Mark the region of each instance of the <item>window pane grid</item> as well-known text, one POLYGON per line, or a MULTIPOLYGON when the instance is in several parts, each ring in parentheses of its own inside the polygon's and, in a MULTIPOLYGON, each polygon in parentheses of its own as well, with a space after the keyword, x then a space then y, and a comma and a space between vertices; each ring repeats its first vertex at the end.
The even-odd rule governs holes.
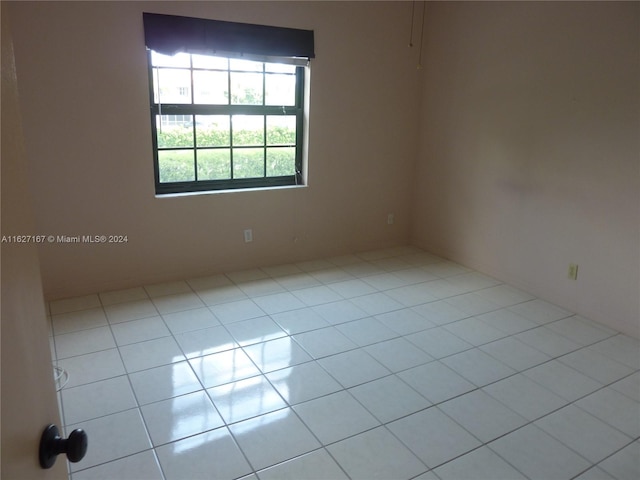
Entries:
MULTIPOLYGON (((240 167, 234 168, 233 162, 236 153, 244 159, 245 165, 252 164, 249 169, 252 177, 257 176, 256 157, 258 150, 262 151, 262 177, 286 174, 295 174, 295 168, 276 169, 269 161, 279 152, 288 152, 291 147, 296 148, 296 115, 213 115, 219 124, 224 117, 225 121, 220 131, 225 133, 219 134, 207 142, 203 137, 199 123, 203 123, 202 116, 196 116, 195 122, 193 116, 181 115, 161 115, 164 130, 158 131, 158 139, 164 142, 158 145, 158 152, 170 151, 185 152, 185 148, 194 151, 194 181, 200 181, 198 163, 200 153, 210 150, 230 151, 230 178, 247 178, 249 173, 240 171, 240 167), (251 162, 242 150, 250 150, 252 157, 251 162), (221 140, 223 136, 227 141, 221 140)), ((182 174, 178 181, 188 181, 182 174)), ((161 183, 169 182, 161 179, 161 183)), ((169 178, 164 174, 163 179, 169 178)))
POLYGON ((301 95, 303 76, 302 67, 217 57, 181 54, 180 58, 167 57, 151 52, 150 57, 150 85, 152 89, 152 125, 156 163, 156 189, 158 193, 277 185, 296 184, 300 173, 302 109, 301 95), (165 97, 177 99, 175 103, 166 102, 165 97), (220 93, 222 81, 227 90, 220 93))
MULTIPOLYGON (((210 58, 196 55, 177 54, 189 56, 172 65, 166 65, 171 61, 159 60, 152 64, 154 83, 154 102, 158 104, 182 103, 199 104, 224 105, 275 105, 279 103, 267 102, 267 83, 274 83, 280 78, 281 89, 285 88, 287 82, 293 82, 294 88, 290 91, 295 92, 295 81, 296 77, 295 66, 275 64, 262 63, 260 69, 252 69, 232 68, 229 63, 226 68, 217 67, 207 68, 194 66, 193 57, 210 58), (207 74, 225 74, 227 81, 227 89, 226 102, 220 102, 210 103, 202 101, 196 101, 196 83, 196 78, 207 78, 207 74), (237 74, 239 79, 245 74, 244 82, 250 83, 251 78, 255 81, 260 77, 262 85, 259 97, 261 101, 257 103, 255 98, 247 100, 248 93, 246 90, 244 101, 232 102, 232 95, 238 95, 232 85, 232 74, 237 74)), ((296 102, 292 95, 288 103, 280 103, 280 105, 294 106, 296 102)), ((152 52, 152 63, 155 56, 166 57, 152 52)), ((240 62, 258 63, 252 61, 236 60, 240 62)), ((236 85, 236 90, 242 87, 236 85)))

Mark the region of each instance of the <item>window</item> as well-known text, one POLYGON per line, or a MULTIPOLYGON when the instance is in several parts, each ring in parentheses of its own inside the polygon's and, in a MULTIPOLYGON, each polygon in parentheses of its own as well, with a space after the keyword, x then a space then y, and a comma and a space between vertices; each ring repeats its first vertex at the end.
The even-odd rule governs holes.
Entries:
POLYGON ((170 193, 202 190, 290 185, 301 183, 302 165, 303 98, 304 68, 293 65, 181 53, 174 56, 166 56, 149 50, 153 96, 152 105, 152 126, 155 161, 157 193, 170 193))
POLYGON ((161 194, 229 189, 294 185, 302 183, 302 155, 304 116, 304 88, 307 60, 313 56, 313 32, 162 15, 144 14, 146 39, 148 51, 152 132, 156 193, 161 194), (299 32, 311 40, 310 48, 307 40, 303 56, 297 53, 299 32), (172 46, 170 38, 181 37, 172 46), (283 39, 290 43, 282 47, 283 39))

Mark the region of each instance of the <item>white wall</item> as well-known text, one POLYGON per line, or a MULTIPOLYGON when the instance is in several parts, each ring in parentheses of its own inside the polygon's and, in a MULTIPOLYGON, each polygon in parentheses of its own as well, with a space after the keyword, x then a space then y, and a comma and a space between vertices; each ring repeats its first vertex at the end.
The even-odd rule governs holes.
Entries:
POLYGON ((401 244, 408 242, 411 174, 416 155, 419 82, 412 51, 406 46, 412 4, 401 2, 16 2, 11 5, 26 141, 37 226, 40 233, 73 235, 128 234, 127 245, 43 245, 40 250, 45 295, 55 298, 204 274, 401 244), (316 56, 311 65, 311 83, 308 188, 205 195, 159 199, 154 196, 147 70, 141 12, 145 11, 315 30, 316 56), (254 229, 254 243, 244 245, 242 229, 254 229), (389 211, 395 213, 396 223, 389 227, 386 222, 389 211))
POLYGON ((640 140, 640 3, 570 2, 458 3, 448 2, 428 4, 425 52, 427 60, 424 79, 420 149, 415 186, 413 238, 416 243, 515 284, 581 314, 635 336, 640 336, 640 140), (579 264, 578 281, 566 279, 569 262, 579 264))

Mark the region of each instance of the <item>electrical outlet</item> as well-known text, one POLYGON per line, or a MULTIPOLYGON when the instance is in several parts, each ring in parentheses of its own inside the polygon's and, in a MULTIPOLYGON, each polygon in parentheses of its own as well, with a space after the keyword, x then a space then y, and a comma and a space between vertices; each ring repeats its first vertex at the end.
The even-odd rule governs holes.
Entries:
POLYGON ((578 265, 576 264, 569 264, 568 271, 567 277, 572 280, 577 280, 578 272, 578 265))
POLYGON ((389 213, 387 217, 387 224, 390 225, 394 224, 394 215, 393 213, 389 213))
POLYGON ((249 243, 253 241, 253 238, 252 229, 245 229, 244 232, 244 239, 245 243, 249 243))

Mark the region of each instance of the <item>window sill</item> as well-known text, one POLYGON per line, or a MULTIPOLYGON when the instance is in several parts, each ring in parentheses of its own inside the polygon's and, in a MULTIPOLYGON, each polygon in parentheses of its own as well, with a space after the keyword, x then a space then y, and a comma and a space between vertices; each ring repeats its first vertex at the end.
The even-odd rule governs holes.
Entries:
POLYGON ((253 188, 233 189, 187 192, 160 194, 155 194, 155 198, 162 199, 193 196, 211 195, 230 194, 236 193, 259 192, 278 190, 299 189, 303 189, 309 187, 306 185, 286 185, 284 186, 261 187, 253 188))

